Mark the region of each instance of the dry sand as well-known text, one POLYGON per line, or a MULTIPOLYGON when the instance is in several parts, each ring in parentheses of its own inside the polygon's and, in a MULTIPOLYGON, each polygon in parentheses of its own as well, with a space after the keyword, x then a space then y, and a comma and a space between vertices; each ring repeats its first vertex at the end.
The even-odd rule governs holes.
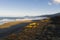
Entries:
POLYGON ((5 28, 9 28, 11 26, 16 25, 20 23, 29 22, 33 22, 30 20, 26 20, 22 21, 15 21, 6 23, 2 25, 0 25, 0 29, 5 28))

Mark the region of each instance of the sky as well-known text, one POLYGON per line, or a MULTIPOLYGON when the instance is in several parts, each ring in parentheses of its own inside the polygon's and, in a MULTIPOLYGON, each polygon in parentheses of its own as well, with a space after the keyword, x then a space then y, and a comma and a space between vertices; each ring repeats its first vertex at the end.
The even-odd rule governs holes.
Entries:
POLYGON ((32 16, 45 15, 54 14, 60 12, 60 0, 0 0, 0 16, 7 17, 15 17, 28 16, 32 16))

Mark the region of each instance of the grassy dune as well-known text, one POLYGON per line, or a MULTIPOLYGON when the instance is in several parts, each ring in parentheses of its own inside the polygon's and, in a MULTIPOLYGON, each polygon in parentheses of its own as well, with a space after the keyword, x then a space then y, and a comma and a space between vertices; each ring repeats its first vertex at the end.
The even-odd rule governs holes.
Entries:
POLYGON ((2 25, 0 25, 0 28, 7 28, 11 26, 16 25, 20 23, 29 22, 31 22, 31 20, 25 20, 23 21, 15 21, 6 23, 2 25))

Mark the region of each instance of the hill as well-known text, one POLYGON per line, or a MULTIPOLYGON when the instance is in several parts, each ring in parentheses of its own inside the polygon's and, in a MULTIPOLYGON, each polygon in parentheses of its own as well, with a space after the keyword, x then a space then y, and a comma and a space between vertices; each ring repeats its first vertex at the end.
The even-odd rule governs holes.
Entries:
POLYGON ((57 13, 49 15, 43 15, 39 17, 51 17, 60 16, 60 13, 57 13))

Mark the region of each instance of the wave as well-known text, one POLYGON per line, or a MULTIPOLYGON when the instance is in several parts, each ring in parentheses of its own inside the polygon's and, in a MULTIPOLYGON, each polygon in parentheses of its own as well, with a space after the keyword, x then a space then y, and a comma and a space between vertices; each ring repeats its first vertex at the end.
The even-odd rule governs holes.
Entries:
POLYGON ((27 17, 23 19, 1 19, 0 21, 0 25, 1 25, 8 22, 19 21, 30 20, 37 20, 46 19, 48 17, 34 17, 36 18, 31 17, 27 17))

